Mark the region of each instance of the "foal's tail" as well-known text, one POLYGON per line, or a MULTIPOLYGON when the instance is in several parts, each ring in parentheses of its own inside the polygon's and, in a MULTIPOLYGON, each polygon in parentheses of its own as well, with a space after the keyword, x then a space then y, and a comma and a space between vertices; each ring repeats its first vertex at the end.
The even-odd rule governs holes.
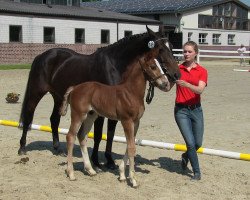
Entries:
POLYGON ((65 116, 66 115, 69 102, 68 99, 70 94, 74 88, 75 87, 69 87, 66 92, 64 96, 64 100, 63 101, 61 107, 59 111, 59 113, 61 116, 65 116))

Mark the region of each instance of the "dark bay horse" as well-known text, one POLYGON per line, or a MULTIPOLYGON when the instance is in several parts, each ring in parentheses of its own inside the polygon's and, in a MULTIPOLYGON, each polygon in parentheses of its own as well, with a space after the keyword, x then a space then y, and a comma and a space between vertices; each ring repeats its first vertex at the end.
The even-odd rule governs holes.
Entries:
MULTIPOLYGON (((91 55, 78 54, 72 50, 63 48, 54 48, 44 52, 36 57, 33 62, 30 71, 23 103, 20 118, 20 126, 23 130, 18 154, 26 154, 26 138, 29 127, 32 122, 35 110, 37 105, 44 95, 48 92, 53 96, 54 102, 53 110, 50 118, 53 140, 53 146, 57 153, 59 149, 59 142, 58 129, 60 121, 59 109, 62 103, 64 95, 68 87, 88 81, 95 81, 110 85, 115 85, 120 83, 122 75, 130 63, 137 57, 153 49, 148 47, 149 41, 155 41, 155 46, 160 49, 157 58, 161 65, 165 68, 171 81, 173 81, 181 76, 176 62, 172 55, 171 50, 165 45, 166 41, 160 31, 156 33, 148 28, 146 33, 134 35, 128 38, 124 38, 113 44, 106 47, 100 48, 91 55)), ((94 164, 98 164, 98 149, 101 139, 103 122, 104 118, 98 118, 95 123, 95 142, 93 150, 92 159, 94 164)), ((105 155, 109 163, 114 164, 111 154, 112 143, 115 127, 117 122, 109 119, 108 123, 107 142, 107 146, 105 155)))
POLYGON ((89 159, 87 147, 88 132, 90 131, 94 122, 98 116, 103 116, 115 120, 120 120, 126 137, 127 145, 126 152, 119 168, 120 174, 119 181, 126 181, 125 170, 128 159, 129 161, 129 179, 133 187, 137 187, 138 183, 135 176, 134 163, 134 158, 136 150, 135 143, 135 137, 139 127, 139 123, 145 109, 144 102, 144 98, 146 87, 146 81, 148 80, 158 88, 164 91, 170 91, 170 84, 160 65, 156 59, 154 59, 160 49, 154 48, 155 49, 137 58, 129 66, 123 77, 121 84, 113 86, 106 85, 96 82, 86 82, 69 88, 64 96, 64 100, 60 111, 61 115, 65 115, 69 103, 71 110, 71 124, 68 133, 66 137, 68 154, 67 159, 67 174, 71 180, 75 180, 73 164, 73 149, 76 137, 77 136, 79 141, 83 159, 84 167, 87 173, 92 176, 96 174, 96 172, 92 167, 89 159), (84 130, 80 131, 79 130, 82 125, 83 129, 84 130))

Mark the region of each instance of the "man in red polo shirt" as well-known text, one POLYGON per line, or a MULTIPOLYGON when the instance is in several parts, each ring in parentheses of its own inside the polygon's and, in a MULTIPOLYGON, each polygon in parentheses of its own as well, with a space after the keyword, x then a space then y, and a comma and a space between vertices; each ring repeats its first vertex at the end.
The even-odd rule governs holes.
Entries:
POLYGON ((182 167, 184 171, 187 167, 189 160, 193 170, 194 175, 191 180, 201 180, 201 175, 197 153, 196 151, 201 147, 203 138, 204 128, 203 111, 202 111, 200 94, 204 91, 207 84, 207 80, 208 74, 206 69, 195 62, 198 51, 198 47, 196 43, 192 41, 186 42, 183 47, 183 52, 185 61, 179 66, 181 74, 181 79, 176 81, 176 100, 175 109, 174 113, 176 122, 183 137, 185 141, 187 147, 187 151, 182 154, 182 167))

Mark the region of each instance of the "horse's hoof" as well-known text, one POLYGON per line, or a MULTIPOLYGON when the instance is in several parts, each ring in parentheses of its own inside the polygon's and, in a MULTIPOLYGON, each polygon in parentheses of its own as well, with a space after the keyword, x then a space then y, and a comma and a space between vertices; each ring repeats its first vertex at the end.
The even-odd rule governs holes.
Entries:
POLYGON ((27 153, 26 149, 24 148, 20 148, 18 151, 18 155, 26 155, 27 153))
POLYGON ((114 170, 118 169, 118 167, 114 162, 112 163, 106 163, 105 165, 107 169, 114 170))
POLYGON ((54 147, 54 154, 53 152, 54 155, 66 157, 68 155, 62 150, 64 149, 59 148, 55 149, 54 147))
POLYGON ((103 171, 102 166, 101 168, 96 166, 94 166, 94 171, 95 169, 96 173, 102 173, 103 171))

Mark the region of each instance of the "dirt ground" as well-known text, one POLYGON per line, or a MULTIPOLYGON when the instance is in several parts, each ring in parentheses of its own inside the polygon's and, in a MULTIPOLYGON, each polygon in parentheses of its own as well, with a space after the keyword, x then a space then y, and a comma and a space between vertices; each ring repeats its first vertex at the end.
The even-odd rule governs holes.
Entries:
MULTIPOLYGON (((32 199, 55 199, 66 200, 88 199, 93 200, 106 199, 111 200, 122 199, 133 200, 190 199, 245 200, 250 199, 250 162, 202 154, 198 154, 202 173, 202 180, 197 182, 190 181, 191 169, 186 173, 182 172, 180 160, 181 152, 170 150, 138 146, 136 160, 136 173, 140 184, 140 188, 134 189, 126 183, 119 183, 118 178, 118 170, 113 171, 107 170, 91 178, 84 172, 79 145, 76 142, 74 154, 74 165, 77 181, 69 181, 65 174, 66 164, 66 157, 53 155, 52 138, 50 133, 32 130, 28 132, 27 143, 27 156, 21 156, 17 154, 21 132, 17 127, 0 126, 0 200, 7 200, 20 199, 25 200, 32 199)), ((234 72, 233 68, 240 68, 237 62, 227 61, 201 61, 202 65, 208 69, 209 77, 208 86, 202 96, 202 102, 205 120, 205 130, 203 147, 245 153, 250 153, 250 72, 234 72)), ((140 124, 137 138, 149 140, 183 144, 183 140, 174 120, 173 112, 175 93, 175 88, 168 93, 163 93, 157 89, 152 103, 146 106, 146 110, 140 124)), ((0 101, 1 105, 0 120, 18 121, 29 70, 12 70, 8 71, 0 71, 0 101), (7 104, 5 98, 8 92, 16 92, 22 94, 18 104, 7 104)), ((33 124, 49 125, 49 119, 52 109, 52 97, 48 94, 42 99, 35 113, 33 124)), ((119 164, 125 151, 125 144, 113 143, 114 160, 119 164)), ((69 113, 61 119, 60 128, 69 128, 70 120, 69 113)), ((100 154, 101 162, 104 163, 105 140, 101 143, 100 154)), ((116 135, 123 136, 122 126, 118 124, 116 135)), ((60 140, 65 151, 65 135, 60 135, 60 140)), ((90 154, 93 146, 93 140, 89 139, 88 144, 90 154)), ((250 65, 242 68, 250 70, 250 65)), ((103 132, 106 133, 106 124, 103 132)))

